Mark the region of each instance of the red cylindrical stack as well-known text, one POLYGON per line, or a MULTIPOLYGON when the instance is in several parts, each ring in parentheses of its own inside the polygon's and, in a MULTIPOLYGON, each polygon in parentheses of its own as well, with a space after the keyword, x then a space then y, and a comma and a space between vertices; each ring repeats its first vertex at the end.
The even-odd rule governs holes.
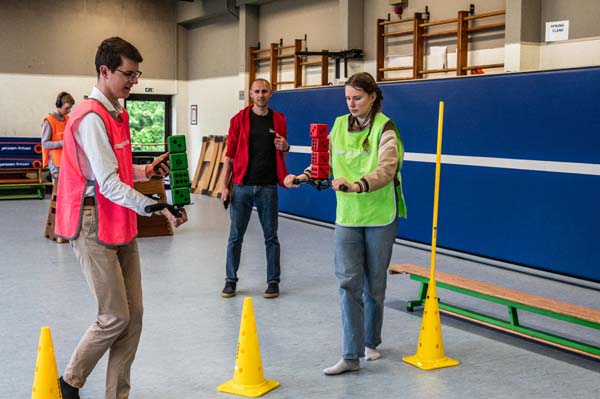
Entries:
POLYGON ((329 178, 329 153, 328 128, 328 124, 317 124, 315 123, 310 125, 311 147, 312 152, 311 157, 311 177, 314 179, 325 179, 329 178))

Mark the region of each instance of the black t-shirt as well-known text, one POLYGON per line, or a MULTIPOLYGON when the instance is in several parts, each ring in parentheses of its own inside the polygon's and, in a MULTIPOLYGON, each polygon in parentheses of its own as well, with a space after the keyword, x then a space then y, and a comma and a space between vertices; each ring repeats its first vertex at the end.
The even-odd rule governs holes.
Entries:
POLYGON ((243 184, 248 185, 277 185, 276 155, 276 151, 274 143, 275 136, 273 120, 273 116, 271 111, 265 116, 256 115, 251 109, 250 114, 249 155, 249 161, 247 171, 243 179, 243 184))

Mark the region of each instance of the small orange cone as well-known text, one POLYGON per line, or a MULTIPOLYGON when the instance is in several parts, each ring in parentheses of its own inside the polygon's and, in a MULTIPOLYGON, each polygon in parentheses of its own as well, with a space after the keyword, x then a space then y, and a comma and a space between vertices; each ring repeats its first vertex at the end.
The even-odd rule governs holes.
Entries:
POLYGON ((58 378, 57 366, 55 356, 50 328, 46 326, 41 328, 35 372, 34 380, 32 390, 32 399, 62 399, 58 378))
POLYGON ((217 391, 249 397, 258 397, 278 387, 281 383, 271 380, 265 380, 263 373, 260 350, 251 297, 245 297, 244 303, 238 341, 238 347, 233 379, 226 382, 217 387, 217 391))
POLYGON ((416 354, 412 356, 403 357, 404 361, 420 369, 427 370, 456 366, 460 363, 459 361, 446 357, 444 351, 438 301, 435 280, 430 280, 424 307, 422 325, 416 354))

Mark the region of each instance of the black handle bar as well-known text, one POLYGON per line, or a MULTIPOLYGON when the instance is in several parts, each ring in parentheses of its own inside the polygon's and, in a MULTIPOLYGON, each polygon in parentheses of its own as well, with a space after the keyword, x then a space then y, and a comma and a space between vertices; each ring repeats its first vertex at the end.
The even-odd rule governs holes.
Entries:
POLYGON ((180 217, 182 216, 181 211, 184 207, 181 207, 164 203, 157 203, 155 204, 146 206, 143 210, 147 213, 152 213, 156 212, 161 211, 166 208, 167 209, 168 209, 171 214, 176 217, 180 217))
MULTIPOLYGON (((306 180, 294 179, 293 184, 296 185, 306 183, 311 185, 319 190, 319 191, 323 189, 331 188, 331 180, 327 179, 310 179, 306 180)), ((348 190, 348 186, 347 186, 343 184, 339 186, 340 191, 345 192, 349 191, 348 190)))

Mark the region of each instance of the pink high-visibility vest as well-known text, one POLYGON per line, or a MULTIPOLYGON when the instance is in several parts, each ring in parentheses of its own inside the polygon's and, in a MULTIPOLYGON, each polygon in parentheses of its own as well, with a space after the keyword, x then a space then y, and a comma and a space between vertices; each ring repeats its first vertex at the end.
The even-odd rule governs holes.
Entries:
MULTIPOLYGON (((129 186, 133 187, 133 175, 131 141, 127 111, 123 110, 118 118, 114 118, 98 100, 88 99, 81 102, 72 113, 64 132, 60 177, 58 185, 55 226, 55 234, 69 240, 76 238, 81 230, 82 210, 86 184, 86 180, 78 160, 78 152, 82 151, 76 141, 74 134, 84 116, 92 112, 98 114, 102 119, 107 130, 108 138, 118 162, 118 174, 120 179, 129 186)), ((97 236, 98 241, 107 245, 122 245, 130 243, 137 235, 137 221, 135 212, 109 200, 101 194, 96 182, 95 198, 98 227, 97 236)))

